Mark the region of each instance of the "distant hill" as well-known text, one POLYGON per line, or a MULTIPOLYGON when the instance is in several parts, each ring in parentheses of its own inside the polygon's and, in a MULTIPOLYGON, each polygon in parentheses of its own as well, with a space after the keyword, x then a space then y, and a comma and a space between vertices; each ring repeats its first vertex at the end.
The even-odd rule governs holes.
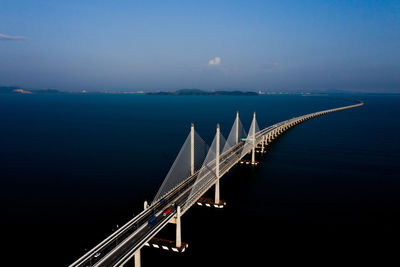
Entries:
POLYGON ((181 89, 176 91, 175 90, 174 94, 183 95, 191 95, 204 94, 207 92, 200 89, 181 89))
POLYGON ((16 89, 12 91, 13 93, 28 94, 32 94, 32 92, 27 90, 22 89, 18 88, 20 89, 16 89))
POLYGON ((254 96, 259 94, 255 92, 251 92, 235 91, 217 91, 213 93, 215 94, 213 95, 237 95, 250 96, 254 96))
MULTIPOLYGON (((147 92, 146 94, 151 95, 209 95, 215 95, 238 96, 255 96, 259 94, 255 92, 241 91, 226 91, 222 90, 218 91, 207 91, 195 88, 191 89, 185 89, 181 89, 174 91, 147 92)), ((24 94, 48 94, 69 93, 53 89, 26 89, 19 87, 14 86, 8 87, 0 87, 0 93, 24 94)), ((86 93, 86 91, 82 91, 82 93, 86 93)), ((101 91, 96 93, 102 93, 101 91)), ((114 92, 117 93, 122 93, 120 92, 114 92)))
POLYGON ((180 90, 169 92, 164 91, 158 92, 150 92, 146 94, 153 95, 222 95, 241 96, 250 96, 259 95, 255 92, 251 92, 235 91, 206 91, 199 89, 180 89, 180 90))
POLYGON ((2 86, 4 87, 0 87, 0 93, 8 93, 19 94, 24 93, 43 94, 48 94, 61 93, 61 92, 55 89, 42 89, 44 90, 38 89, 24 89, 20 87, 14 87, 16 86, 10 87, 6 87, 2 86))
POLYGON ((36 90, 30 89, 32 90, 28 90, 31 91, 33 93, 47 94, 62 93, 61 91, 54 89, 36 89, 38 90, 34 89, 36 90))

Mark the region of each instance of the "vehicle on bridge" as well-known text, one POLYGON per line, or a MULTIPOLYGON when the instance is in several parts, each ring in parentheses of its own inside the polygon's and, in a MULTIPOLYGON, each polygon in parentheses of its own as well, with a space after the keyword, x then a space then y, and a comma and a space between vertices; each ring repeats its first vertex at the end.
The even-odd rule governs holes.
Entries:
POLYGON ((148 221, 148 226, 150 227, 154 225, 157 220, 157 218, 158 217, 154 216, 148 221))
POLYGON ((164 210, 163 215, 164 217, 168 215, 171 211, 171 208, 166 208, 168 209, 164 210))

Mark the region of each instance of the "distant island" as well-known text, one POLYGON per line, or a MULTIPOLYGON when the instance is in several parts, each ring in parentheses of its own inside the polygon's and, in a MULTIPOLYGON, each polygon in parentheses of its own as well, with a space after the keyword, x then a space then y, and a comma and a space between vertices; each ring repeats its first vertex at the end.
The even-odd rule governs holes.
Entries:
POLYGON ((63 91, 55 89, 28 89, 16 86, 0 86, 0 94, 125 94, 148 95, 170 95, 181 96, 179 95, 188 96, 246 96, 269 95, 301 95, 305 96, 326 95, 340 95, 352 93, 353 94, 359 93, 368 94, 364 92, 348 91, 337 89, 315 89, 311 90, 301 89, 290 89, 268 90, 249 91, 231 90, 216 90, 188 89, 181 89, 173 91, 154 91, 156 90, 151 91, 139 90, 140 91, 126 90, 127 91, 117 90, 89 91, 84 89, 77 91, 63 91))
POLYGON ((148 95, 215 95, 236 96, 255 96, 259 94, 257 92, 253 92, 233 91, 206 91, 199 89, 179 89, 181 90, 171 91, 150 92, 145 93, 148 95))
POLYGON ((55 89, 41 89, 43 90, 35 89, 24 89, 20 87, 10 86, 4 87, 6 86, 1 87, 0 85, 0 93, 7 93, 26 94, 38 94, 36 93, 43 94, 47 94, 62 93, 62 92, 55 89))
POLYGON ((108 94, 112 93, 113 94, 125 94, 130 93, 136 94, 159 95, 223 95, 230 96, 228 95, 237 96, 255 96, 259 94, 256 92, 233 91, 207 91, 199 89, 182 89, 174 91, 168 91, 146 92, 141 91, 139 92, 120 92, 116 91, 98 92, 87 92, 85 89, 80 92, 71 92, 61 91, 54 89, 25 89, 20 87, 10 86, 0 86, 0 93, 25 94, 45 94, 68 93, 103 93, 108 94))

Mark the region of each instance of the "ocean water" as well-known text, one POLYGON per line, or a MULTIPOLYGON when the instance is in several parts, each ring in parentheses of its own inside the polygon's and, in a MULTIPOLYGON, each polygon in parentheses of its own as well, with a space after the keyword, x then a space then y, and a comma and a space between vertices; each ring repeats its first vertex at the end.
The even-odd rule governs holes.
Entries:
MULTIPOLYGON (((194 121, 196 130, 209 145, 213 139, 217 122, 221 124, 222 134, 227 138, 237 110, 246 129, 250 126, 253 111, 257 111, 257 118, 260 128, 296 116, 324 109, 351 104, 350 99, 362 99, 366 104, 362 107, 330 114, 307 121, 289 130, 267 148, 268 153, 257 158, 262 163, 256 168, 237 166, 221 179, 221 198, 227 201, 227 207, 222 210, 194 207, 182 217, 182 239, 189 244, 189 249, 182 255, 146 248, 142 249, 142 266, 154 266, 159 264, 179 266, 218 266, 233 261, 246 262, 248 266, 264 266, 278 261, 282 265, 289 262, 326 264, 345 259, 357 263, 395 259, 399 247, 400 227, 400 95, 343 95, 321 96, 279 95, 251 96, 173 96, 60 94, 50 95, 25 95, 1 94, 0 99, 0 178, 1 227, 4 256, 18 266, 67 266, 131 218, 142 210, 144 200, 152 201, 190 129, 190 123, 194 121)), ((174 227, 170 225, 160 233, 161 237, 174 238, 174 227)))

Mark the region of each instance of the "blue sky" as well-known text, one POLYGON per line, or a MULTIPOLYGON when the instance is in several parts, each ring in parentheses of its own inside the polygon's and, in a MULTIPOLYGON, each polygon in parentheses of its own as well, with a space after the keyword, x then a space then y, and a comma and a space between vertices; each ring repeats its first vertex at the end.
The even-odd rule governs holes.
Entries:
POLYGON ((165 90, 185 88, 216 89, 266 90, 325 89, 334 88, 346 90, 377 92, 400 92, 400 1, 373 1, 369 0, 353 1, 233 1, 188 1, 80 1, 0 0, 0 86, 15 85, 27 88, 54 88, 62 90, 165 90))

